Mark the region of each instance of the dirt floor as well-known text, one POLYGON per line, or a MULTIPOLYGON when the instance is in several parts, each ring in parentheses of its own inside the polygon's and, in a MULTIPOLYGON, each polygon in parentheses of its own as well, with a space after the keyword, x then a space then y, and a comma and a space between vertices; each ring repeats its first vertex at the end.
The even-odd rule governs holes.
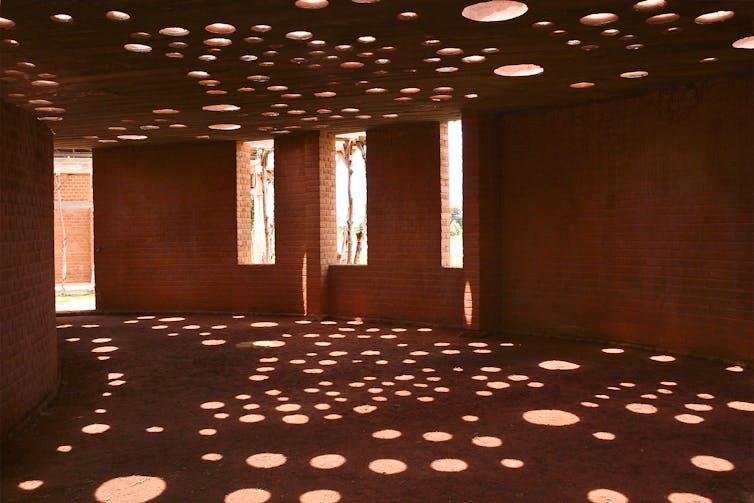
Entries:
POLYGON ((61 392, 43 413, 3 444, 1 502, 260 502, 628 502, 754 502, 754 411, 751 370, 716 362, 603 345, 519 337, 460 338, 458 331, 387 323, 311 322, 289 318, 227 316, 165 315, 58 317, 62 370, 61 392))

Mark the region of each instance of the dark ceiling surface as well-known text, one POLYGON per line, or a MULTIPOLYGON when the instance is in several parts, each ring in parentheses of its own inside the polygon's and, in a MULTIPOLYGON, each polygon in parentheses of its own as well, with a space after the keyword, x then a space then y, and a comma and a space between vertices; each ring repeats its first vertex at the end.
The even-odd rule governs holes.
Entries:
MULTIPOLYGON (((389 122, 456 119, 462 109, 508 110, 558 105, 642 93, 655 89, 729 73, 752 74, 754 3, 749 0, 650 0, 638 3, 624 0, 532 0, 527 3, 489 2, 483 7, 521 16, 488 23, 465 18, 462 13, 473 1, 443 0, 278 0, 231 1, 169 0, 3 0, 0 6, 0 82, 3 99, 34 112, 54 130, 57 148, 89 148, 111 144, 157 143, 201 139, 259 139, 301 130, 322 128, 336 132, 357 131, 389 122), (494 70, 509 65, 538 65, 542 73, 514 76, 497 75, 494 70)), ((535 66, 513 67, 515 71, 539 70, 535 66)))

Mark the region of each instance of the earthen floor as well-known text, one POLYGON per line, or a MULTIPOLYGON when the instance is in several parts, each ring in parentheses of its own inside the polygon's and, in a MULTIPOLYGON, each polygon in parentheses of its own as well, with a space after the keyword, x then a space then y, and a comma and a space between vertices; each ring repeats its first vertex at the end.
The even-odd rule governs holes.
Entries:
POLYGON ((57 318, 62 375, 60 391, 46 408, 3 444, 1 500, 5 503, 37 501, 66 502, 337 502, 711 502, 754 502, 754 410, 751 369, 725 363, 603 344, 501 335, 478 339, 461 337, 458 330, 385 322, 309 321, 298 318, 168 314, 151 316, 73 316, 57 318))

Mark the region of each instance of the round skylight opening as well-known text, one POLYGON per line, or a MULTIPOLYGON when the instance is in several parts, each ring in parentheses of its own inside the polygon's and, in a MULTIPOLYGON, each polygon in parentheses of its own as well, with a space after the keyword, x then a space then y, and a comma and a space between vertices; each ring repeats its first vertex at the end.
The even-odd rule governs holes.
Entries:
POLYGON ((296 0, 295 6, 304 9, 319 9, 327 7, 329 4, 329 0, 296 0))
POLYGON ((412 21, 418 19, 419 15, 415 12, 409 11, 405 11, 407 12, 402 12, 400 13, 396 16, 398 20, 405 21, 412 21))
POLYGON ((735 13, 732 11, 715 11, 717 12, 712 12, 701 15, 695 18, 695 23, 700 24, 709 24, 726 21, 734 17, 735 13))
POLYGON ((264 33, 269 31, 273 28, 269 25, 263 24, 259 24, 251 26, 251 30, 260 33, 264 33))
POLYGON ((166 27, 160 30, 159 29, 159 34, 166 36, 180 37, 188 35, 190 33, 189 30, 181 27, 166 27))
POLYGON ((748 36, 743 38, 739 39, 732 43, 732 47, 740 49, 754 49, 754 36, 748 36))
POLYGON ((55 14, 50 16, 50 19, 55 22, 62 23, 69 23, 73 22, 73 18, 72 16, 68 14, 61 13, 59 14, 55 14))
POLYGON ((672 23, 678 20, 681 17, 676 13, 666 13, 653 16, 646 19, 646 23, 653 25, 665 24, 672 23))
POLYGON ((148 53, 152 51, 152 47, 148 45, 142 44, 126 44, 122 47, 128 51, 138 53, 148 53))
POLYGON ((462 16, 468 19, 481 22, 494 22, 510 20, 521 16, 528 11, 528 7, 525 3, 508 0, 491 0, 493 1, 482 2, 470 5, 466 7, 462 10, 462 16))
POLYGON ((292 40, 296 40, 303 41, 311 39, 313 35, 310 31, 298 30, 297 31, 293 31, 286 33, 285 37, 292 40))
POLYGON ((232 44, 232 40, 225 38, 211 38, 203 41, 204 44, 213 47, 224 47, 228 46, 232 44))
POLYGON ((634 10, 640 12, 647 12, 661 9, 666 7, 667 3, 666 0, 641 0, 633 5, 634 10))
POLYGON ((584 81, 582 82, 578 82, 570 84, 569 87, 575 89, 583 89, 593 87, 595 84, 592 82, 584 81))
POLYGON ((639 70, 637 71, 633 71, 625 72, 620 74, 620 77, 629 79, 633 79, 642 78, 648 75, 648 72, 639 70))
POLYGON ((240 107, 230 104, 218 104, 214 105, 207 105, 202 107, 202 110, 206 111, 217 112, 231 112, 240 110, 240 107))
POLYGON ((495 68, 494 73, 501 76, 514 77, 534 76, 543 73, 544 69, 540 66, 535 64, 517 64, 513 65, 506 65, 495 68))
POLYGON ((0 18, 0 29, 9 29, 13 28, 16 24, 13 20, 7 18, 1 17, 0 18))
POLYGON ((209 129, 221 131, 229 131, 236 130, 241 128, 241 125, 237 124, 223 123, 219 124, 213 124, 208 126, 209 129))
POLYGON ((613 13, 594 13, 582 17, 579 21, 582 24, 589 26, 601 26, 607 24, 612 23, 618 20, 618 16, 613 13))
POLYGON ((108 11, 105 16, 109 20, 118 22, 122 22, 130 20, 131 16, 125 12, 119 11, 108 11))
POLYGON ((462 57, 462 61, 465 63, 481 63, 485 61, 486 57, 482 55, 471 55, 463 58, 462 57))
POLYGON ((205 26, 205 30, 211 33, 220 34, 233 34, 236 30, 235 26, 227 23, 217 22, 205 26))

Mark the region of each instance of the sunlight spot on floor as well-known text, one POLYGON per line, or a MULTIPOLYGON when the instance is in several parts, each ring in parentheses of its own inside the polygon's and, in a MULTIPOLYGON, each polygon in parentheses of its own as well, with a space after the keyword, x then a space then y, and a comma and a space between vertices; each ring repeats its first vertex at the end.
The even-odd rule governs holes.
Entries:
POLYGON ((110 426, 106 424, 102 424, 94 423, 95 424, 90 424, 83 427, 81 431, 87 434, 100 434, 105 432, 109 430, 110 426))
POLYGON ((453 435, 449 433, 440 431, 434 431, 430 432, 427 432, 422 435, 423 439, 427 441, 434 442, 442 442, 451 440, 453 437, 453 435))
POLYGON ((273 495, 268 491, 256 488, 244 488, 225 495, 224 503, 266 503, 273 495))
POLYGON ((306 492, 299 497, 299 503, 337 503, 341 500, 341 496, 338 491, 321 489, 306 492))
POLYGON ((275 468, 281 466, 287 462, 287 458, 285 455, 277 453, 259 453, 246 458, 246 463, 250 466, 255 468, 264 469, 275 468))
POLYGON ((37 489, 42 486, 44 482, 40 480, 26 480, 18 484, 18 488, 25 491, 32 491, 37 489))
POLYGON ((99 502, 116 503, 142 503, 153 500, 162 494, 168 485, 161 478, 142 475, 132 475, 112 479, 104 483, 97 488, 94 495, 95 499, 99 502))
POLYGON ((528 411, 523 414, 523 418, 528 422, 533 424, 549 426, 566 426, 575 424, 579 422, 580 418, 574 414, 560 410, 547 409, 543 410, 534 410, 528 411))
POLYGON ((444 472, 448 473, 455 472, 460 472, 465 470, 468 468, 468 464, 464 461, 460 459, 452 458, 445 458, 441 459, 436 459, 430 463, 430 467, 434 470, 440 472, 444 472))
POLYGON ((750 402, 742 401, 732 401, 727 403, 727 406, 732 409, 741 411, 754 412, 754 403, 750 402))
POLYGON ((588 501, 592 503, 628 503, 629 499, 622 493, 608 489, 593 489, 587 495, 588 501))
POLYGON ((513 469, 517 469, 522 467, 524 466, 524 462, 522 460, 509 458, 505 458, 500 461, 500 464, 504 467, 513 469))
POLYGON ((503 443, 502 439, 492 436, 475 436, 472 440, 472 444, 482 447, 494 448, 495 447, 500 447, 503 443))
POLYGON ((243 423, 256 423, 265 420, 265 416, 264 415, 256 414, 250 414, 248 415, 240 416, 239 421, 243 423))
POLYGON ((731 471, 735 469, 735 465, 727 459, 706 455, 698 455, 691 458, 691 463, 698 468, 710 471, 721 472, 731 471))
POLYGON ((312 458, 309 463, 313 468, 328 470, 337 468, 345 464, 346 460, 344 456, 337 454, 326 454, 312 458))
POLYGON ((550 360, 539 363, 539 367, 548 370, 574 370, 580 368, 580 365, 570 362, 558 360, 550 360))
POLYGON ((714 503, 713 500, 697 494, 691 493, 672 493, 668 495, 668 501, 671 503, 714 503))
POLYGON ((639 414, 654 414, 659 410, 654 406, 649 404, 639 403, 631 403, 626 405, 626 409, 632 412, 639 414))
POLYGON ((369 463, 369 469, 376 473, 384 475, 392 475, 406 471, 408 467, 404 462, 394 459, 378 459, 369 463))

